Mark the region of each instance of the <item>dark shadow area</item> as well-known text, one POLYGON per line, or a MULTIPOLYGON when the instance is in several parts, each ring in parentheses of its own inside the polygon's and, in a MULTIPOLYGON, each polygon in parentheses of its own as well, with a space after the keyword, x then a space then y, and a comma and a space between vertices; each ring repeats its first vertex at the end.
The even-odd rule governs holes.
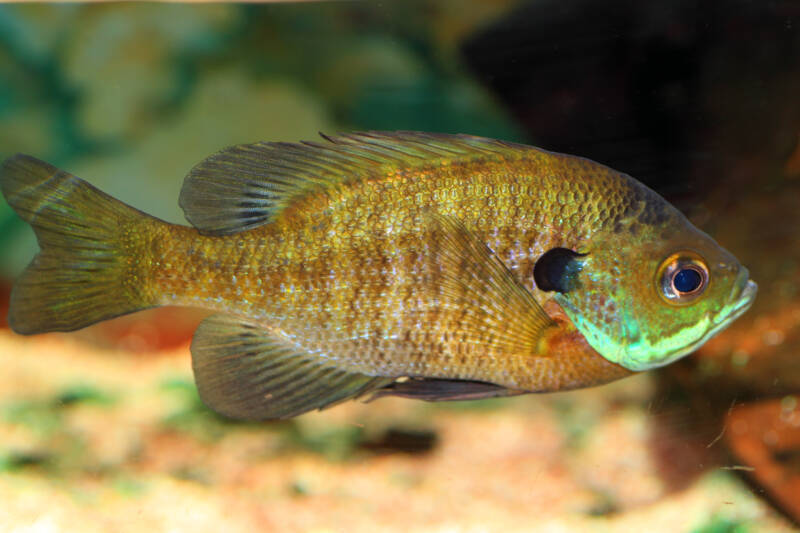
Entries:
MULTIPOLYGON (((732 455, 742 437, 730 429, 730 409, 737 404, 757 405, 800 390, 800 327, 794 316, 800 316, 800 217, 800 5, 794 2, 698 1, 643 2, 582 0, 577 2, 536 1, 527 3, 465 40, 461 52, 470 69, 512 112, 536 144, 548 149, 583 155, 635 176, 679 206, 745 263, 761 287, 755 307, 717 342, 711 341, 694 356, 659 372, 660 383, 650 410, 652 434, 651 447, 664 480, 672 490, 683 490, 701 473, 740 461, 747 470, 750 458, 732 455)), ((783 450, 771 464, 791 479, 797 449, 783 450)), ((778 419, 758 430, 754 440, 769 438, 778 419)), ((800 513, 783 504, 778 507, 798 521, 800 513)), ((754 483, 767 483, 760 476, 748 476, 754 483)))
MULTIPOLYGON (((462 46, 463 57, 473 73, 505 103, 537 144, 552 150, 580 154, 635 176, 674 201, 702 201, 710 188, 733 185, 729 168, 754 158, 765 164, 784 160, 796 145, 800 108, 796 95, 800 93, 800 33, 798 29, 799 5, 792 2, 758 2, 734 1, 710 3, 688 0, 652 3, 621 0, 606 2, 583 0, 575 2, 540 1, 528 3, 469 38, 462 46)), ((735 186, 766 184, 769 174, 741 175, 735 186)), ((775 166, 767 165, 751 169, 774 174, 775 166)))
POLYGON ((403 453, 410 454, 427 453, 434 449, 438 439, 435 431, 425 430, 411 430, 399 428, 389 428, 382 434, 372 439, 363 441, 359 448, 378 454, 403 453))

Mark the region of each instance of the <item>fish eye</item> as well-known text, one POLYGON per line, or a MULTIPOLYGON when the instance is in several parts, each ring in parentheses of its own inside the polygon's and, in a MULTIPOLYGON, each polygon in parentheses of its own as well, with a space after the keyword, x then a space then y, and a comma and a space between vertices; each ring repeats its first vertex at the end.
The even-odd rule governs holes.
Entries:
POLYGON ((677 305, 687 304, 693 301, 703 293, 709 282, 709 273, 705 262, 694 253, 686 253, 674 254, 665 260, 659 269, 658 282, 661 294, 669 303, 677 305))

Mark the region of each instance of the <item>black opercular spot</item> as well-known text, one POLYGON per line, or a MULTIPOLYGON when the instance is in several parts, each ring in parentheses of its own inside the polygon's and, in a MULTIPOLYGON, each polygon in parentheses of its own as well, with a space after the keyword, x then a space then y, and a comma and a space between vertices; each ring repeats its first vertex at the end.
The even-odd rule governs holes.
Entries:
POLYGON ((586 255, 578 253, 569 249, 557 247, 546 252, 536 262, 534 268, 534 280, 538 288, 545 291, 553 291, 565 293, 577 287, 577 275, 582 265, 577 259, 586 255))

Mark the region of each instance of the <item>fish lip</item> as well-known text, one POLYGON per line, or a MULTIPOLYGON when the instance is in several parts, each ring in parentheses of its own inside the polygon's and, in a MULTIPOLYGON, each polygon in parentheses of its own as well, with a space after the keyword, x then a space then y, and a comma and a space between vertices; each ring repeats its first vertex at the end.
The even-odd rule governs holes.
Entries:
POLYGON ((738 277, 742 281, 734 285, 729 302, 736 302, 728 313, 722 313, 713 320, 714 326, 725 323, 729 323, 738 318, 748 310, 752 305, 758 292, 758 286, 753 280, 749 279, 749 273, 746 268, 742 267, 738 277))
POLYGON ((731 302, 738 299, 746 289, 747 285, 747 281, 749 281, 749 271, 745 266, 740 266, 734 283, 730 291, 728 301, 731 302))
POLYGON ((740 293, 737 303, 734 306, 728 316, 730 320, 734 320, 743 314, 752 306, 758 291, 758 285, 753 281, 748 279, 745 286, 740 293))

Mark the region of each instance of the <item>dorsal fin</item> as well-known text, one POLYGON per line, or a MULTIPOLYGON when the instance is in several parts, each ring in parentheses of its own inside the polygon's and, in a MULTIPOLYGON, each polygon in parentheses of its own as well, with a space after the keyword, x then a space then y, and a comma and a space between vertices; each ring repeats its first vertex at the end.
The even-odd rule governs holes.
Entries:
POLYGON ((233 146, 209 157, 194 167, 185 178, 180 197, 180 204, 188 220, 203 233, 217 235, 231 234, 267 223, 284 208, 310 192, 338 184, 379 175, 393 168, 432 164, 443 159, 495 156, 517 158, 531 147, 480 137, 410 132, 364 132, 331 137, 321 135, 328 143, 303 142, 299 143, 263 142, 233 146))

